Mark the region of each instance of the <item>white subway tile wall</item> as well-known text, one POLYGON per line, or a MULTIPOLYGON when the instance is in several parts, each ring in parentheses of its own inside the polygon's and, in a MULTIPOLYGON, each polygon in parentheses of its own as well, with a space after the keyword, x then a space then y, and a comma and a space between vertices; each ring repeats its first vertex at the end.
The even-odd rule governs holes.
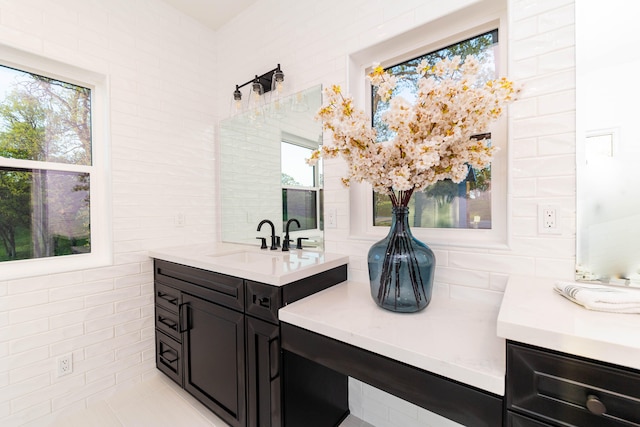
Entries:
MULTIPOLYGON (((152 284, 152 264, 145 251, 165 246, 217 240, 219 219, 216 185, 215 130, 216 120, 227 116, 233 86, 282 63, 291 93, 318 84, 347 83, 348 54, 423 24, 472 1, 405 0, 401 1, 329 0, 311 3, 292 0, 261 0, 215 34, 159 0, 133 2, 126 0, 11 0, 0 1, 0 41, 7 45, 105 74, 109 76, 114 263, 111 267, 9 281, 0 277, 0 425, 43 425, 118 393, 154 374, 152 284), (72 352, 74 373, 58 378, 55 373, 55 358, 72 352), (185 227, 176 227, 174 221, 178 214, 185 214, 185 227)), ((512 106, 509 120, 510 194, 510 247, 506 249, 437 248, 438 265, 437 282, 457 294, 498 300, 510 274, 527 274, 568 279, 573 276, 575 253, 575 85, 573 0, 507 0, 509 36, 508 76, 525 84, 522 99, 512 106), (562 235, 537 235, 537 206, 540 202, 560 205, 562 235)), ((345 166, 336 160, 325 162, 325 207, 337 209, 338 228, 326 231, 326 251, 350 255, 349 278, 368 281, 365 256, 371 242, 349 238, 349 191, 338 182, 345 166)), ((350 381, 350 406, 355 415, 377 426, 443 426, 441 419, 408 403, 393 399, 357 381, 350 381)))
POLYGON ((8 281, 0 277, 0 425, 47 425, 62 414, 84 408, 89 402, 102 399, 136 383, 154 371, 152 264, 147 255, 149 249, 198 241, 216 240, 215 148, 214 144, 216 51, 217 39, 214 33, 160 1, 133 2, 124 0, 87 2, 80 0, 30 1, 0 1, 0 43, 106 75, 109 81, 110 159, 113 217, 114 265, 103 268, 8 281), (55 369, 57 357, 71 353, 73 357, 73 374, 57 378, 55 369), (184 213, 185 227, 174 227, 174 217, 184 213))

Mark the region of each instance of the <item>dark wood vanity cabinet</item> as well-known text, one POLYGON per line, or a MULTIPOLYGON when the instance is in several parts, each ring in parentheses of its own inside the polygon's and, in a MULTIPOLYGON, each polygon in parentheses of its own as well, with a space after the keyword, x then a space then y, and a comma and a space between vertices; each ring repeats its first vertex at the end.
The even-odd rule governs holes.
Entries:
POLYGON ((506 413, 506 427, 540 427, 544 426, 583 427, 640 427, 640 371, 531 346, 513 342, 507 342, 506 413))
POLYGON ((283 413, 283 366, 278 310, 284 305, 346 280, 347 269, 345 265, 278 287, 155 259, 154 265, 156 348, 156 366, 163 372, 233 427, 281 427, 287 425, 283 413))
POLYGON ((166 374, 231 426, 238 427, 246 425, 245 331, 244 308, 244 283, 241 279, 164 261, 156 260, 154 274, 155 290, 156 362, 158 369, 166 374))

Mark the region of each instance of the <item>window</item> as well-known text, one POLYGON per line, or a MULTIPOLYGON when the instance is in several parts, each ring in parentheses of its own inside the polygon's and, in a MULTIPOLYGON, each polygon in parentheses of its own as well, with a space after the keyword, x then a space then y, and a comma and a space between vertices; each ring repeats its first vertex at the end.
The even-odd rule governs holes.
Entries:
MULTIPOLYGON (((471 170, 463 182, 456 184, 447 179, 434 184, 422 192, 415 192, 410 203, 410 225, 414 227, 441 228, 459 228, 490 229, 492 225, 491 194, 491 170, 490 166, 482 170, 471 170)), ((474 55, 482 64, 486 81, 497 77, 494 51, 498 42, 498 30, 493 30, 471 38, 394 65, 387 67, 386 71, 400 78, 393 95, 400 95, 410 102, 415 101, 415 95, 418 90, 418 79, 421 75, 415 70, 422 60, 426 60, 431 66, 442 59, 460 56, 463 60, 468 55, 474 55)), ((373 127, 376 129, 379 141, 390 140, 394 135, 380 118, 389 108, 390 102, 381 100, 376 92, 371 90, 371 110, 373 127)), ((375 193, 373 200, 373 221, 375 226, 391 225, 391 202, 387 196, 375 193)), ((481 134, 474 138, 490 140, 491 133, 481 134)))
POLYGON ((287 137, 285 134, 281 143, 282 194, 283 216, 283 230, 289 219, 296 218, 300 223, 300 227, 294 230, 311 230, 323 228, 320 223, 322 204, 321 175, 320 171, 321 162, 312 167, 306 164, 306 159, 310 157, 316 143, 292 135, 287 137))
POLYGON ((92 73, 79 71, 73 67, 6 49, 9 57, 19 58, 20 65, 8 61, 0 65, 0 270, 2 276, 10 278, 90 267, 106 263, 109 258, 106 228, 106 208, 104 204, 104 184, 103 151, 96 148, 104 142, 101 134, 102 120, 94 114, 102 108, 96 106, 96 99, 101 99, 102 88, 96 89, 96 83, 84 83, 77 77, 97 77, 92 73), (60 71, 68 73, 69 78, 60 77, 60 71), (49 64, 53 72, 42 72, 49 64))
MULTIPOLYGON (((506 18, 506 3, 498 0, 453 11, 437 20, 415 28, 399 35, 350 54, 348 64, 349 83, 347 92, 352 95, 356 104, 369 106, 372 120, 384 112, 385 104, 375 99, 366 76, 374 63, 398 73, 408 73, 424 57, 432 61, 446 55, 479 52, 489 60, 488 79, 494 72, 498 76, 507 76, 505 56, 507 51, 505 26, 506 18)), ((506 114, 477 138, 489 138, 492 145, 498 147, 489 170, 475 171, 459 186, 444 182, 412 197, 410 208, 412 230, 415 236, 431 245, 504 249, 508 247, 507 148, 507 119, 506 114)), ((376 240, 387 234, 390 217, 390 208, 385 197, 374 193, 368 184, 350 183, 350 233, 352 237, 376 240)), ((398 85, 397 90, 411 92, 410 86, 398 85)), ((380 133, 385 134, 386 130, 381 129, 380 133)))

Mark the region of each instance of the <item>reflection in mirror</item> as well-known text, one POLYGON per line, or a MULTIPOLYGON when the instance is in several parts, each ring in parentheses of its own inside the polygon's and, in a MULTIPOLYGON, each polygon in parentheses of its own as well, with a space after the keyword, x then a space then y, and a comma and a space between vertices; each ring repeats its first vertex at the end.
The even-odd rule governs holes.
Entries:
POLYGON ((286 222, 290 219, 298 219, 300 228, 293 222, 290 227, 290 238, 295 241, 297 237, 305 237, 304 248, 323 248, 322 204, 322 174, 321 163, 313 167, 306 164, 305 160, 319 145, 322 139, 322 124, 313 118, 321 103, 321 86, 319 85, 288 97, 279 98, 259 110, 251 109, 247 112, 221 121, 219 134, 220 148, 221 229, 222 241, 258 246, 257 236, 266 236, 266 231, 256 232, 257 225, 263 219, 269 219, 275 224, 277 235, 283 236, 286 222))
POLYGON ((322 201, 321 162, 314 166, 307 165, 306 161, 318 147, 319 141, 306 140, 283 132, 281 148, 282 189, 283 225, 290 219, 297 219, 300 224, 299 230, 310 230, 323 229, 320 223, 322 219, 322 201))
POLYGON ((637 48, 639 38, 635 30, 636 18, 632 8, 636 6, 625 0, 612 0, 605 2, 576 2, 576 41, 577 135, 576 147, 577 163, 577 280, 599 280, 607 283, 640 286, 640 193, 638 185, 640 181, 640 145, 634 123, 637 119, 637 107, 635 101, 640 98, 640 87, 629 78, 640 65, 640 52, 637 48))

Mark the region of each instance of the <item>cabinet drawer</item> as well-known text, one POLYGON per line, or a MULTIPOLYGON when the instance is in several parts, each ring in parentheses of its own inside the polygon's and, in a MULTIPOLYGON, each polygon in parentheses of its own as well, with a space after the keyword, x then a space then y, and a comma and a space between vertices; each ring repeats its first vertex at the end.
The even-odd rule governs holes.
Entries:
POLYGON ((158 331, 156 331, 156 365, 160 371, 164 372, 168 376, 177 383, 182 386, 182 371, 182 349, 181 344, 169 337, 158 331))
POLYGON ((640 426, 640 371, 604 364, 594 361, 509 342, 507 348, 507 409, 519 412, 555 425, 587 427, 640 426))
POLYGON ((180 331, 179 324, 179 317, 177 313, 173 313, 160 307, 156 306, 155 309, 155 325, 157 329, 172 337, 174 340, 181 341, 180 331))
POLYGON ((179 290, 239 311, 244 311, 244 288, 242 279, 196 268, 169 262, 162 260, 155 260, 154 267, 154 278, 156 283, 164 284, 179 290))
POLYGON ((276 324, 278 323, 278 311, 282 304, 280 289, 279 287, 251 281, 246 281, 245 312, 253 316, 270 322, 276 324))
POLYGON ((156 305, 174 313, 178 313, 178 309, 181 302, 180 292, 176 289, 166 286, 160 283, 155 283, 155 303, 156 305))

